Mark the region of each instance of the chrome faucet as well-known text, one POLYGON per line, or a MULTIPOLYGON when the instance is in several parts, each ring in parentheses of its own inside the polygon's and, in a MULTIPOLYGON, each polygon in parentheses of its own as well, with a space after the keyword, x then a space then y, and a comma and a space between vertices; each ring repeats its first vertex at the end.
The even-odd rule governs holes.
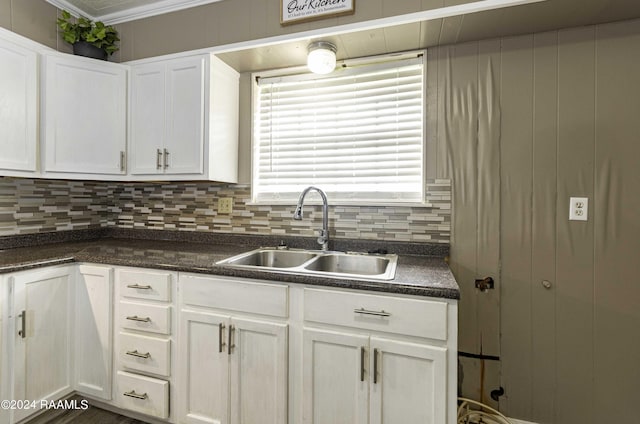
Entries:
POLYGON ((323 226, 317 241, 322 247, 322 250, 328 250, 329 237, 328 226, 328 205, 327 198, 325 194, 322 190, 318 188, 313 186, 309 186, 302 192, 299 198, 294 214, 293 218, 296 220, 302 220, 303 206, 304 199, 309 191, 314 190, 318 192, 322 199, 323 205, 323 226))

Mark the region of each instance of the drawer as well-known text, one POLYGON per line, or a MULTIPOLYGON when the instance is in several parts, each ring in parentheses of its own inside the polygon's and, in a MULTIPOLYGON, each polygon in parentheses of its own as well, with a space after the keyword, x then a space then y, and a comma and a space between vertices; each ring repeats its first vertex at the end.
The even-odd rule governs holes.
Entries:
POLYGON ((304 320, 310 322, 316 322, 406 335, 441 340, 447 340, 447 302, 412 299, 375 295, 316 289, 304 289, 304 320))
POLYGON ((149 377, 118 371, 116 381, 117 390, 116 397, 119 407, 164 419, 168 418, 169 414, 169 382, 149 377))
POLYGON ((138 303, 121 301, 119 305, 119 320, 121 328, 164 334, 170 334, 170 317, 171 309, 170 305, 153 305, 138 303))
POLYGON ((143 271, 118 270, 117 277, 121 296, 124 297, 171 302, 171 284, 172 274, 159 272, 143 271))
POLYGON ((170 340, 134 334, 128 334, 120 332, 119 337, 119 352, 121 364, 126 368, 138 371, 145 372, 168 377, 170 374, 170 340))
POLYGON ((288 286, 228 278, 194 276, 190 275, 180 275, 182 303, 188 305, 216 308, 264 315, 284 318, 288 317, 288 286))

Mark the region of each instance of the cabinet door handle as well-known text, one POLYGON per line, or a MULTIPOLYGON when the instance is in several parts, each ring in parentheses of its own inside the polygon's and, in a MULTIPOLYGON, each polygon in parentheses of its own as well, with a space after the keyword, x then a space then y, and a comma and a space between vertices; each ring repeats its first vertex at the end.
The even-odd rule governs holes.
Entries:
POLYGON ((144 353, 140 353, 136 350, 132 351, 125 351, 126 355, 128 355, 136 357, 145 359, 149 359, 151 356, 149 352, 142 354, 144 353))
POLYGON ((23 310, 20 315, 17 316, 20 318, 21 318, 21 328, 18 332, 18 335, 22 338, 24 339, 26 336, 26 310, 23 310))
POLYGON ((360 381, 364 383, 365 365, 365 347, 361 345, 360 352, 360 366, 361 364, 360 371, 360 381))
POLYGON ((156 158, 156 168, 158 169, 162 169, 162 154, 163 154, 161 149, 157 149, 156 158))
POLYGON ((166 170, 169 166, 169 151, 166 149, 164 149, 164 167, 166 170))
POLYGON ((224 332, 225 326, 223 323, 219 323, 219 353, 222 353, 226 344, 224 341, 224 332))
POLYGON ((354 313, 365 315, 370 315, 384 317, 390 317, 391 313, 383 311, 385 310, 377 311, 367 310, 363 308, 359 308, 361 309, 354 309, 354 313))
POLYGON ((123 172, 125 171, 125 153, 124 151, 120 151, 120 171, 123 172))
POLYGON ((135 315, 133 316, 127 316, 126 319, 129 320, 140 322, 151 322, 151 318, 149 317, 142 318, 135 315))
POLYGON ((378 364, 378 349, 374 349, 373 356, 373 383, 376 384, 377 384, 378 364))
POLYGON ((131 390, 133 391, 123 393, 124 396, 126 396, 138 399, 146 400, 148 397, 147 393, 139 394, 136 393, 135 390, 131 390))
POLYGON ((152 286, 148 285, 145 285, 134 284, 130 285, 127 285, 127 288, 137 289, 141 289, 146 290, 152 289, 152 286))
POLYGON ((229 326, 228 343, 227 347, 228 349, 228 353, 229 355, 233 352, 230 351, 236 346, 233 343, 233 333, 235 329, 236 328, 232 325, 229 326))

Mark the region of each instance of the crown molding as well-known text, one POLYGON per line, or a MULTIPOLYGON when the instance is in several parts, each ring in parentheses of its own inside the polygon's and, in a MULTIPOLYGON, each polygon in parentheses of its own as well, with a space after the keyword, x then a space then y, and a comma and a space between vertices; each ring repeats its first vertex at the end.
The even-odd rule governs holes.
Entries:
POLYGON ((165 0, 145 5, 132 7, 128 9, 116 12, 99 15, 93 15, 76 6, 65 0, 45 0, 59 9, 63 9, 69 11, 74 17, 83 16, 95 21, 101 21, 107 25, 111 25, 149 17, 176 11, 215 2, 223 0, 165 0))

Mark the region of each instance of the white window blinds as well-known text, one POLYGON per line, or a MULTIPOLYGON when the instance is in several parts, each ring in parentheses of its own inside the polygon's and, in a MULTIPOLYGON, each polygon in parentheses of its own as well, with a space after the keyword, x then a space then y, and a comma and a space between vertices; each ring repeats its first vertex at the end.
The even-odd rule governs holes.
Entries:
POLYGON ((258 79, 254 113, 253 200, 257 202, 296 200, 303 189, 311 184, 323 189, 333 201, 352 201, 360 203, 419 202, 423 201, 423 151, 424 87, 423 56, 339 70, 327 76, 301 75, 258 79))

